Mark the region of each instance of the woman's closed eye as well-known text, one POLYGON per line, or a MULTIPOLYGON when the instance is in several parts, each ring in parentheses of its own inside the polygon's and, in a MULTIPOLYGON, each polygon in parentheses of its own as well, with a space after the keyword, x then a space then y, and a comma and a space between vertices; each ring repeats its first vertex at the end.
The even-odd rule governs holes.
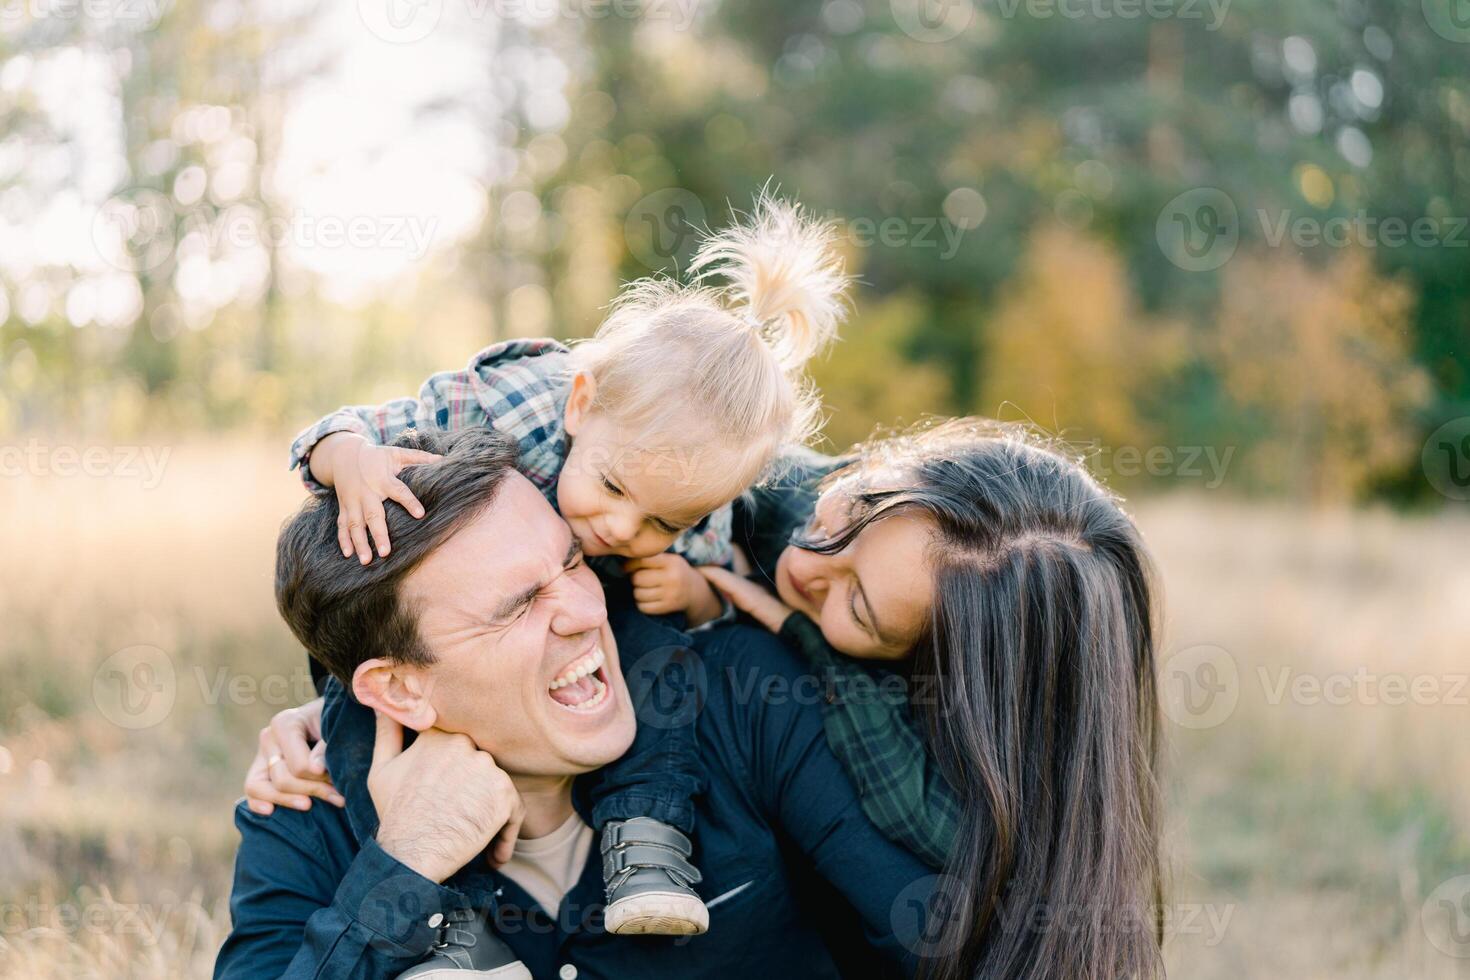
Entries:
POLYGON ((857 600, 857 590, 851 587, 848 592, 848 604, 850 614, 853 620, 863 632, 876 639, 871 628, 864 622, 858 611, 857 600))

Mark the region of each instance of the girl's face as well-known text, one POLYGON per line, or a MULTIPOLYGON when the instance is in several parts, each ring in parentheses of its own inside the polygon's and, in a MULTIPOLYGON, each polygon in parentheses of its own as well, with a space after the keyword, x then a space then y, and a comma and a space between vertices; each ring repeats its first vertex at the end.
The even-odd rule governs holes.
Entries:
MULTIPOLYGON (((842 552, 826 556, 788 545, 779 558, 775 577, 778 594, 784 603, 816 620, 828 642, 836 649, 856 658, 896 660, 910 656, 933 606, 933 569, 929 553, 930 527, 922 516, 896 513, 870 523, 842 552)), ((851 499, 841 483, 826 491, 817 502, 808 534, 826 538, 843 529, 849 518, 851 499)))
POLYGON ((572 442, 558 481, 558 508, 588 556, 618 555, 637 559, 663 553, 682 532, 738 494, 739 486, 727 493, 725 478, 733 462, 714 449, 642 448, 638 439, 604 413, 591 411, 591 381, 579 374, 566 408, 565 425, 572 442))

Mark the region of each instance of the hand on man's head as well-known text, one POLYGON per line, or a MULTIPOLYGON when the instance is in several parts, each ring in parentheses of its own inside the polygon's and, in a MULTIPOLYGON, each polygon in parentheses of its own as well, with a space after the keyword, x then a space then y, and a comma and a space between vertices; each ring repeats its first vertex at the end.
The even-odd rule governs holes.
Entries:
POLYGON ((432 881, 441 884, 494 841, 491 862, 497 867, 510 859, 525 814, 525 805, 508 774, 467 736, 431 728, 419 733, 410 748, 403 749, 403 728, 398 722, 378 711, 375 748, 367 785, 379 817, 377 843, 392 857, 432 881))

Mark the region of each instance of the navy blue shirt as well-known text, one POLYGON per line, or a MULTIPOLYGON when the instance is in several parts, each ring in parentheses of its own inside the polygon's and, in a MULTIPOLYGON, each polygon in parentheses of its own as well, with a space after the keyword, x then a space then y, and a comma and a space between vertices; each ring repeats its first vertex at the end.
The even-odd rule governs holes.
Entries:
MULTIPOLYGON (((237 805, 236 822, 242 835, 231 902, 233 928, 217 960, 215 978, 390 978, 424 958, 435 935, 427 921, 436 912, 465 907, 482 910, 535 977, 557 977, 568 963, 582 980, 607 977, 827 977, 839 975, 834 950, 848 971, 874 975, 913 974, 935 876, 917 857, 883 837, 864 817, 854 789, 826 742, 818 703, 821 688, 794 654, 769 632, 733 625, 695 635, 695 650, 708 678, 707 697, 695 725, 708 765, 708 790, 697 800, 694 860, 705 876, 698 889, 710 909, 710 932, 696 937, 613 936, 602 929, 603 886, 596 849, 558 911, 542 910, 520 887, 479 859, 439 886, 387 855, 372 839, 378 820, 365 783, 373 745, 373 715, 339 692, 326 717, 330 772, 349 803, 344 811, 319 802, 306 813, 281 808, 265 819, 237 805)), ((619 647, 636 637, 618 629, 619 647)), ((578 808, 587 816, 579 779, 578 808)))

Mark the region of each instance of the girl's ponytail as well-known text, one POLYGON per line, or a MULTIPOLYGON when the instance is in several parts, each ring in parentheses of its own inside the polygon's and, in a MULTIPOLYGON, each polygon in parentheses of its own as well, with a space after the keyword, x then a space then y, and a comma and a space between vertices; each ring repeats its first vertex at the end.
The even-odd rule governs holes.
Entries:
POLYGON ((575 347, 573 368, 589 373, 595 383, 594 408, 608 413, 646 445, 681 445, 693 439, 723 449, 722 472, 709 480, 728 500, 762 475, 784 446, 808 442, 821 427, 819 395, 801 368, 834 339, 845 308, 849 278, 843 273, 831 226, 804 215, 799 207, 762 193, 752 212, 736 225, 706 238, 692 263, 694 283, 653 276, 626 285, 595 335, 575 347))
POLYGON ((843 271, 831 225, 804 214, 800 206, 763 192, 747 218, 705 239, 689 267, 699 282, 717 277, 725 281, 720 290, 729 311, 760 333, 783 370, 794 375, 836 338, 838 325, 845 311, 845 295, 850 279, 843 271))

